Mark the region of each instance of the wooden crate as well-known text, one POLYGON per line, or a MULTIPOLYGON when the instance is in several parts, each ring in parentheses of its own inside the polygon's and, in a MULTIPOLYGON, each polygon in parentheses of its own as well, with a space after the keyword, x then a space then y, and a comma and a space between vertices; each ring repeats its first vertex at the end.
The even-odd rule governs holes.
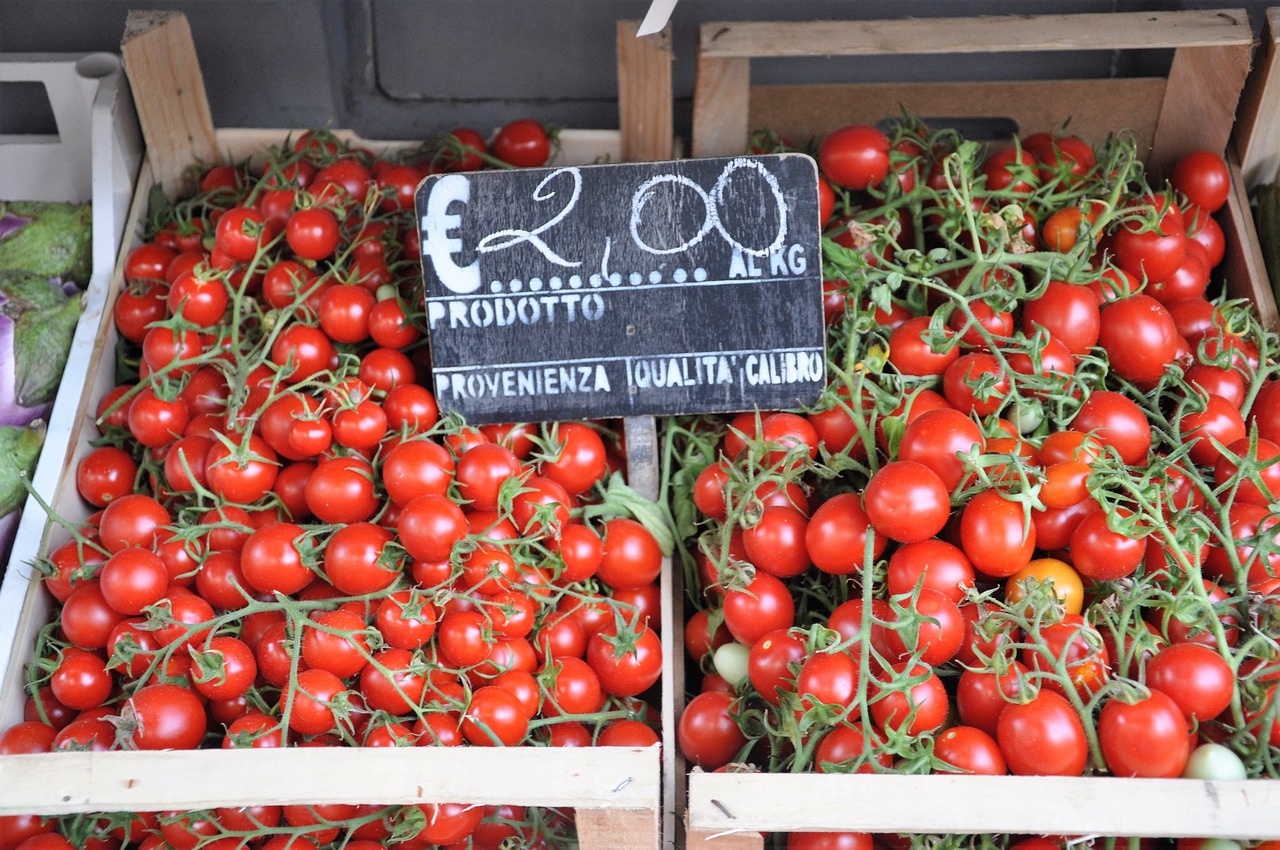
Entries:
MULTIPOLYGON (((674 824, 674 796, 663 806, 659 745, 646 748, 415 748, 380 750, 348 748, 79 753, 0 756, 0 814, 175 810, 271 803, 419 804, 452 802, 575 808, 579 842, 589 850, 662 847, 663 826, 674 824)), ((76 492, 74 472, 94 435, 92 420, 98 399, 113 386, 113 355, 117 337, 110 309, 121 288, 123 258, 137 245, 151 194, 158 187, 173 195, 187 166, 197 158, 250 158, 285 140, 289 130, 213 129, 186 18, 176 13, 131 13, 123 50, 147 145, 147 156, 129 212, 124 241, 97 326, 86 376, 74 390, 69 449, 51 489, 42 495, 62 518, 82 522, 90 512, 76 492)), ((659 92, 621 97, 623 131, 562 131, 560 162, 582 164, 604 159, 667 157, 670 150, 670 32, 636 41, 634 22, 619 22, 620 50, 620 77, 662 84, 665 63, 667 98, 659 92)), ((24 666, 32 657, 36 633, 48 620, 52 602, 27 564, 68 538, 64 531, 49 523, 36 547, 16 553, 0 597, 0 729, 22 719, 24 666)), ((650 422, 627 422, 633 477, 651 479, 656 492, 654 430, 650 422), (652 445, 645 461, 646 436, 652 445)), ((411 147, 412 142, 371 142, 342 131, 338 135, 380 153, 411 147)), ((674 695, 664 696, 665 729, 674 729, 674 695)), ((669 659, 675 652, 671 637, 664 636, 664 651, 669 659)), ((669 564, 662 581, 669 586, 669 564)))
MULTIPOLYGON (((1255 301, 1265 325, 1277 324, 1276 304, 1265 274, 1238 160, 1228 144, 1237 104, 1250 64, 1252 33, 1244 10, 1222 10, 908 20, 793 23, 711 22, 701 26, 691 148, 697 157, 743 153, 751 130, 765 126, 799 142, 851 123, 874 123, 905 108, 919 117, 1007 118, 1023 132, 1054 129, 1070 118, 1069 129, 1094 144, 1116 129, 1133 128, 1150 144, 1146 163, 1158 174, 1185 153, 1202 148, 1225 153, 1232 164, 1234 188, 1220 218, 1229 246, 1224 265, 1229 293, 1255 301), (1165 48, 1174 55, 1166 78, 752 87, 749 79, 752 58, 961 54, 1165 48)), ((836 831, 1042 834, 1280 838, 1280 781, 1215 782, 1108 778, 720 774, 695 770, 687 776, 686 846, 750 850, 762 846, 761 832, 836 831)), ((1264 126, 1274 141, 1277 126, 1271 117, 1264 126)), ((1271 88, 1279 106, 1280 100, 1280 85, 1271 88)))

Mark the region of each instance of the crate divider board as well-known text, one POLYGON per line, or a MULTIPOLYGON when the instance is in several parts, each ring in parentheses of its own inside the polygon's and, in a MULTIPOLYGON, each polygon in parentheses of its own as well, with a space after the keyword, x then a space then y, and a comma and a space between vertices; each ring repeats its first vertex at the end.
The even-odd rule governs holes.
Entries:
POLYGON ((452 802, 554 806, 576 805, 596 810, 651 811, 658 792, 657 748, 534 748, 442 747, 438 748, 299 748, 210 751, 193 751, 56 753, 51 756, 9 756, 0 761, 0 814, 31 812, 61 814, 90 811, 144 811, 276 803, 413 804, 452 802))
POLYGON ((672 159, 673 136, 672 66, 673 56, 671 27, 670 23, 653 35, 639 37, 640 21, 619 20, 616 27, 619 116, 619 125, 622 141, 621 160, 628 162, 672 159))
POLYGON ((705 831, 702 844, 689 843, 689 847, 721 848, 714 835, 754 831, 859 831, 872 832, 1060 834, 1077 835, 1228 838, 1247 839, 1280 837, 1280 780, 1221 781, 1061 777, 829 774, 790 774, 758 775, 694 772, 690 776, 689 822, 694 829, 705 831), (1046 805, 1031 805, 1034 800, 1053 801, 1046 805), (1024 801, 1009 807, 1010 800, 1024 801))
MULTIPOLYGON (((587 850, 619 850, 662 846, 661 745, 645 748, 417 748, 385 750, 350 748, 220 751, 65 753, 0 757, 0 814, 134 811, 293 802, 525 804, 576 808, 580 844, 587 850)), ((122 229, 128 236, 107 282, 112 288, 84 358, 89 370, 80 384, 62 388, 77 397, 69 428, 72 451, 46 497, 54 511, 73 522, 85 519, 89 512, 76 493, 73 470, 96 433, 92 422, 97 401, 113 384, 113 354, 117 338, 109 306, 120 285, 125 256, 138 243, 151 192, 158 186, 179 187, 186 167, 194 160, 192 138, 206 157, 249 158, 285 141, 289 131, 265 129, 212 129, 203 118, 204 89, 185 17, 181 13, 131 13, 126 30, 125 65, 140 101, 149 105, 141 119, 147 147, 145 164, 122 229)), ((24 667, 50 611, 50 600, 27 563, 59 541, 53 528, 41 528, 42 538, 15 560, 0 598, 0 620, 15 623, 13 640, 0 644, 0 728, 21 720, 24 700, 24 667)), ((576 164, 619 160, 623 145, 617 130, 565 130, 558 161, 576 164)), ((368 141, 339 130, 338 136, 382 153, 411 148, 417 143, 368 141)), ((665 592, 670 581, 669 566, 663 578, 665 592)))
MULTIPOLYGON (((1233 167, 1233 190, 1219 217, 1229 245, 1223 267, 1230 296, 1252 299, 1265 326, 1277 326, 1276 302, 1265 275, 1240 165, 1227 142, 1251 59, 1252 33, 1244 10, 1226 10, 992 17, 792 23, 714 22, 701 26, 691 148, 695 156, 729 156, 746 150, 750 129, 766 126, 799 143, 849 123, 875 123, 904 105, 919 117, 1013 118, 1023 132, 1054 129, 1070 116, 1069 130, 1096 144, 1113 130, 1129 126, 1152 145, 1147 161, 1159 174, 1185 153, 1203 148, 1224 153, 1233 167), (1021 81, 981 83, 842 84, 751 87, 750 60, 756 58, 1172 48, 1173 58, 1168 78, 1021 81)), ((706 773, 695 769, 687 776, 686 848, 754 850, 763 846, 762 831, 982 832, 1280 838, 1280 779, 1213 784, 1194 780, 1142 780, 1106 777, 1008 777, 706 773), (1014 812, 1001 803, 1010 798, 1057 801, 1053 806, 1023 806, 1014 812), (902 802, 932 800, 925 809, 902 802)))

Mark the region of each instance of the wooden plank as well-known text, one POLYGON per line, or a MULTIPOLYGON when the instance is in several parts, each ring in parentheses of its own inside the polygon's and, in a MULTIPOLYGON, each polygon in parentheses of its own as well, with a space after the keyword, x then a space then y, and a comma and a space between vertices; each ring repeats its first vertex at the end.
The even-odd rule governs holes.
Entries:
POLYGON ((145 811, 263 804, 406 804, 449 802, 577 807, 587 809, 641 809, 655 821, 659 795, 659 746, 642 749, 618 748, 309 748, 142 752, 70 752, 41 755, 0 756, 0 814, 34 813, 45 814, 110 811, 145 811))
POLYGON ((656 808, 647 810, 631 809, 579 809, 575 812, 575 823, 579 845, 584 850, 637 850, 641 848, 661 848, 660 820, 656 808))
POLYGON ((1009 119, 1024 133, 1055 130, 1069 119, 1069 131, 1094 145, 1102 142, 1116 128, 1116 115, 1125 115, 1126 126, 1148 141, 1154 138, 1166 85, 1164 78, 1130 78, 1122 79, 1009 81, 949 83, 867 83, 758 86, 750 87, 749 128, 773 127, 785 132, 791 143, 801 145, 850 123, 875 123, 904 109, 935 127, 952 118, 1009 119))
POLYGON ((694 96, 692 134, 692 154, 695 158, 738 155, 746 151, 749 128, 748 123, 748 111, 750 84, 750 67, 748 58, 717 58, 700 53, 697 62, 697 78, 694 96))
POLYGON ((658 448, 655 421, 654 417, 627 417, 623 419, 624 427, 624 439, 627 451, 627 484, 641 496, 652 501, 657 499, 659 488, 659 473, 658 448))
POLYGON ((989 776, 826 775, 822 774, 738 775, 694 772, 690 777, 689 823, 692 828, 710 831, 838 831, 948 833, 1090 834, 1116 836, 1270 839, 1280 837, 1280 780, 1217 781, 1144 779, 989 776), (1054 800, 1051 806, 1008 806, 1012 800, 1054 800))
POLYGON ((1246 11, 1240 9, 1149 12, 1008 16, 977 16, 958 18, 784 22, 710 22, 702 24, 699 44, 702 56, 718 59, 756 57, 845 56, 869 56, 889 54, 945 54, 1170 48, 1251 44, 1252 35, 1246 11))
POLYGON ((628 162, 672 159, 673 134, 672 65, 673 56, 670 23, 654 35, 637 37, 640 21, 620 20, 616 26, 619 124, 622 140, 621 159, 628 162))
MULTIPOLYGON (((660 636, 662 645, 661 702, 660 708, 662 747, 667 756, 662 760, 662 817, 661 830, 669 845, 676 846, 677 812, 683 799, 676 760, 668 754, 679 753, 675 735, 677 711, 676 706, 683 701, 682 653, 683 639, 682 591, 673 570, 672 558, 663 557, 660 575, 660 636)), ((660 493, 659 445, 655 419, 651 417, 628 417, 623 420, 627 459, 627 482, 638 494, 649 500, 657 500, 660 493)))
POLYGON ((661 709, 663 758, 662 765, 664 818, 663 833, 668 847, 684 847, 681 836, 684 825, 683 814, 687 797, 686 783, 688 767, 678 744, 678 721, 685 702, 684 601, 684 570, 676 567, 669 556, 663 560, 661 579, 661 613, 663 620, 663 683, 661 709))
POLYGON ((151 167, 170 195, 182 185, 185 170, 196 160, 214 161, 218 153, 208 101, 188 21, 182 12, 156 11, 129 12, 121 47, 126 71, 133 93, 151 167))
POLYGON ((1197 150, 1207 150, 1224 155, 1234 121, 1241 91, 1248 76, 1251 52, 1251 44, 1230 44, 1207 47, 1180 47, 1174 54, 1149 163, 1157 178, 1166 175, 1180 157, 1197 150))
POLYGON ((1247 298, 1256 305, 1260 321, 1264 327, 1274 329, 1280 325, 1280 318, 1275 291, 1266 269, 1248 196, 1247 183, 1234 150, 1228 152, 1228 162, 1232 176, 1232 188, 1226 204, 1219 215, 1226 237, 1226 252, 1223 263, 1228 293, 1232 298, 1247 298))
POLYGON ((1245 85, 1234 133, 1235 146, 1240 155, 1245 185, 1249 190, 1260 184, 1275 181, 1280 170, 1280 64, 1277 60, 1277 43, 1280 38, 1280 6, 1267 9, 1260 42, 1254 58, 1254 67, 1245 85))
MULTIPOLYGON (((661 676, 660 707, 662 751, 669 755, 661 761, 661 817, 646 819, 643 813, 604 813, 597 811, 578 811, 576 824, 581 845, 592 850, 646 846, 676 847, 677 810, 684 798, 677 796, 675 765, 669 754, 678 751, 674 741, 675 707, 684 694, 673 687, 674 658, 680 654, 680 632, 672 629, 682 621, 672 583, 672 558, 664 556, 660 574, 660 609, 663 668, 661 676)), ((638 38, 639 21, 619 21, 617 25, 617 66, 622 157, 624 161, 650 161, 673 158, 673 128, 671 24, 667 24, 659 34, 638 38)), ((627 457, 627 481, 644 498, 656 500, 661 492, 656 423, 653 417, 628 417, 623 420, 627 457)))
POLYGON ((681 846, 685 850, 764 850, 764 837, 760 832, 750 831, 735 831, 731 830, 720 832, 691 828, 688 824, 688 814, 686 811, 684 842, 681 846))

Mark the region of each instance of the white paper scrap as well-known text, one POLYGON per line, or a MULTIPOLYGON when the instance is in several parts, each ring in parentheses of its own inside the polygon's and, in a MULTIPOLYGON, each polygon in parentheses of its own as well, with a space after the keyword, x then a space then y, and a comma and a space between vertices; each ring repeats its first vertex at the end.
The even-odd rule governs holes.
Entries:
POLYGON ((654 34, 662 30, 667 23, 678 0, 653 0, 637 32, 637 37, 654 34))

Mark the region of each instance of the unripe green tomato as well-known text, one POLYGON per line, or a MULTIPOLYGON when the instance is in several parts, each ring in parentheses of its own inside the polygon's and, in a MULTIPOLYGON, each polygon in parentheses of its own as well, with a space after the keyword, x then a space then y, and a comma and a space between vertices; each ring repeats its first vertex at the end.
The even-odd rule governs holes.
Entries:
POLYGON ((1230 839, 1220 838, 1211 838, 1203 840, 1200 846, 1200 850, 1243 850, 1242 845, 1238 842, 1230 839))
POLYGON ((1006 414, 1008 419, 1018 430, 1022 434, 1029 434, 1035 431, 1044 420, 1044 413, 1043 406, 1037 401, 1033 399, 1026 399, 1010 407, 1006 414))
POLYGON ((713 664, 715 671, 727 681, 730 686, 736 689, 748 678, 748 666, 749 648, 737 642, 729 642, 717 648, 713 655, 713 664))
MULTIPOLYGON (((1208 743, 1198 747, 1191 753, 1183 773, 1183 777, 1207 780, 1224 780, 1228 781, 1243 780, 1247 778, 1246 768, 1242 761, 1233 751, 1219 744, 1208 743)), ((1231 848, 1223 847, 1216 850, 1231 850, 1231 848)), ((1214 850, 1206 847, 1201 850, 1214 850)))

